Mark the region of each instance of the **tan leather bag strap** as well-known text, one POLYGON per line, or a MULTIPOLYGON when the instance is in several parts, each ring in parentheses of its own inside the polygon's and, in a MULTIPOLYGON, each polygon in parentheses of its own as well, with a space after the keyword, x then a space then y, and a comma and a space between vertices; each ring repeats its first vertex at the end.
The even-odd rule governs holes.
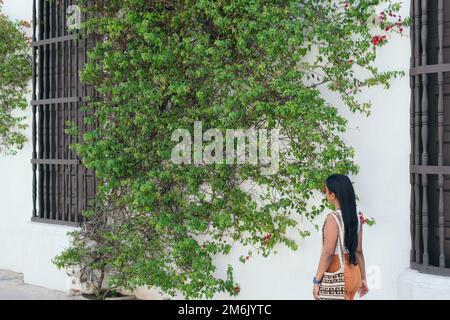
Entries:
MULTIPOLYGON (((345 267, 344 252, 344 245, 343 247, 344 241, 344 227, 341 215, 339 213, 335 212, 331 212, 330 215, 332 215, 336 222, 338 227, 338 240, 337 244, 338 246, 338 258, 339 256, 340 267, 339 272, 343 272, 345 267)), ((324 228, 325 224, 324 223, 322 230, 323 240, 322 245, 324 242, 324 228)))

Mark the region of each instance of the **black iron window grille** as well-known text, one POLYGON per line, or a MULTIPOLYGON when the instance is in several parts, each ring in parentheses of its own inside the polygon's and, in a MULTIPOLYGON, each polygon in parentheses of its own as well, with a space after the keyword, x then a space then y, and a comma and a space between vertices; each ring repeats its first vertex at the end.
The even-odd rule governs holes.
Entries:
POLYGON ((412 268, 427 273, 450 276, 450 2, 442 0, 411 0, 411 15, 413 22, 411 29, 411 59, 410 82, 411 91, 410 122, 411 149, 410 162, 410 179, 411 187, 410 220, 411 244, 410 263, 412 268))
POLYGON ((78 142, 74 136, 65 133, 66 121, 74 121, 80 128, 81 132, 93 129, 84 123, 85 113, 81 108, 85 102, 85 97, 93 95, 93 88, 79 82, 79 72, 87 60, 87 50, 92 44, 92 40, 81 34, 78 28, 71 28, 70 23, 76 23, 77 19, 68 14, 81 14, 76 5, 76 0, 33 0, 33 35, 32 50, 33 54, 32 103, 32 143, 33 147, 32 162, 33 179, 32 183, 33 205, 32 221, 78 225, 84 221, 83 211, 89 208, 91 199, 95 196, 96 183, 94 172, 83 167, 75 152, 68 147, 72 144, 78 142))

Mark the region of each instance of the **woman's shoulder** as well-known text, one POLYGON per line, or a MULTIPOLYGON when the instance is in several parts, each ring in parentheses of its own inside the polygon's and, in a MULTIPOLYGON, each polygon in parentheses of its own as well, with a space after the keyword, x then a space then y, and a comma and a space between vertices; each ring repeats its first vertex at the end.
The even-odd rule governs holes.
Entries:
POLYGON ((326 219, 333 219, 339 216, 340 215, 340 211, 329 211, 327 214, 326 219))
POLYGON ((336 217, 336 213, 332 211, 328 212, 326 217, 325 219, 325 223, 335 224, 337 227, 336 217))

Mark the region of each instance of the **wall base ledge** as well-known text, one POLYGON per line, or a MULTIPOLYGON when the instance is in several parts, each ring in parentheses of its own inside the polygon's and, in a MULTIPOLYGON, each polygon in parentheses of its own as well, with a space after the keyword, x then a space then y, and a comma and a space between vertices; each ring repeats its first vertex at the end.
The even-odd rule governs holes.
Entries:
POLYGON ((422 273, 412 269, 408 269, 400 275, 398 279, 398 298, 404 300, 450 300, 450 277, 441 276, 422 273))

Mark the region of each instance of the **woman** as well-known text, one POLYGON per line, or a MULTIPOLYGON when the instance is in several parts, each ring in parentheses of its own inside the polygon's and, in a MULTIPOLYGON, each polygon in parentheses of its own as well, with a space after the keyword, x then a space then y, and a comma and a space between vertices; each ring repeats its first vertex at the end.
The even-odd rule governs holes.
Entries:
MULTIPOLYGON (((356 292, 359 292, 361 297, 368 293, 368 288, 366 278, 365 264, 362 246, 362 224, 359 219, 356 207, 355 193, 351 181, 346 175, 338 174, 333 174, 326 180, 326 184, 323 191, 327 199, 335 209, 336 213, 341 215, 344 226, 344 255, 345 265, 344 269, 345 299, 350 300, 354 299, 356 292)), ((323 247, 317 271, 313 281, 313 293, 314 299, 318 300, 320 282, 325 272, 335 272, 339 270, 340 266, 337 247, 338 241, 338 224, 332 215, 328 214, 324 224, 323 235, 324 239, 323 247)))

